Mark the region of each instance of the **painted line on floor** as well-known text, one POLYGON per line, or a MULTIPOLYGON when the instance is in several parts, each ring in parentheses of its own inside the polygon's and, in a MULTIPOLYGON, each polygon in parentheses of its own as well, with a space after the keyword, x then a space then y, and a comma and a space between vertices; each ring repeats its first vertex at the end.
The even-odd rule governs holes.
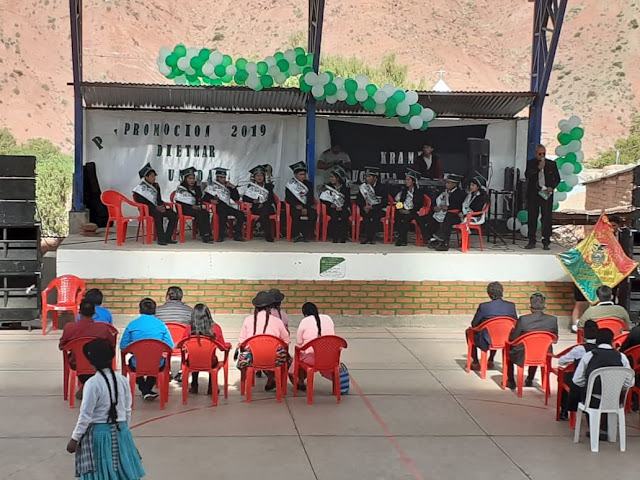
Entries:
POLYGON ((521 404, 517 403, 501 401, 485 399, 465 397, 459 397, 465 400, 479 401, 483 402, 499 404, 516 406, 534 408, 536 409, 547 410, 547 406, 537 406, 525 404, 521 404))
POLYGON ((181 415, 183 414, 192 412, 198 410, 202 410, 205 408, 191 408, 191 409, 159 416, 141 422, 131 426, 130 427, 131 430, 159 420, 161 420, 175 416, 181 415))
POLYGON ((354 378, 350 376, 351 383, 356 391, 367 407, 374 418, 378 423, 384 432, 386 437, 396 450, 403 462, 411 471, 416 479, 417 480, 424 480, 421 474, 418 470, 413 461, 403 450, 380 415, 375 409, 354 378))

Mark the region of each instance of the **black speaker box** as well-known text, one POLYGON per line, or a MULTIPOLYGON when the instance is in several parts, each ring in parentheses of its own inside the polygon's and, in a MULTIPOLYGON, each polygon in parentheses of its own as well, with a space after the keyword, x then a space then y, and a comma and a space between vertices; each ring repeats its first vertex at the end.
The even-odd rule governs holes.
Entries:
POLYGON ((469 179, 476 175, 476 172, 488 179, 490 160, 490 143, 488 139, 472 138, 467 138, 468 148, 468 157, 469 173, 467 176, 469 179))
POLYGON ((0 155, 0 177, 31 177, 35 178, 36 158, 37 157, 29 156, 0 155))

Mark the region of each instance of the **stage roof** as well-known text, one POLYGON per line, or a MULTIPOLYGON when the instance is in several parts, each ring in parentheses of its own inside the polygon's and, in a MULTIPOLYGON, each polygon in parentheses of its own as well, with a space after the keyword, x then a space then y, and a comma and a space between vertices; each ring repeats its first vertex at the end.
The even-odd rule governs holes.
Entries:
MULTIPOLYGON (((195 111, 250 113, 305 114, 307 95, 296 88, 271 88, 256 92, 246 87, 236 86, 226 87, 169 85, 163 84, 98 83, 82 83, 82 92, 85 107, 91 109, 195 111)), ((441 92, 421 91, 419 95, 419 103, 434 110, 439 117, 487 119, 510 119, 515 117, 533 101, 535 92, 441 92)), ((381 116, 372 112, 367 112, 358 105, 351 106, 341 101, 333 105, 322 101, 317 103, 317 114, 326 115, 371 116, 381 116)))

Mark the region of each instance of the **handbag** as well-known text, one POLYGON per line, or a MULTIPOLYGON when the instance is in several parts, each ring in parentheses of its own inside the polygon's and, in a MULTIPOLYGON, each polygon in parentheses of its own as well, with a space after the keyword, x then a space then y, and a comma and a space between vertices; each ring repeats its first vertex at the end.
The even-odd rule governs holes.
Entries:
POLYGON ((350 383, 350 377, 348 369, 344 363, 340 363, 339 371, 340 377, 340 390, 343 395, 349 393, 350 383))

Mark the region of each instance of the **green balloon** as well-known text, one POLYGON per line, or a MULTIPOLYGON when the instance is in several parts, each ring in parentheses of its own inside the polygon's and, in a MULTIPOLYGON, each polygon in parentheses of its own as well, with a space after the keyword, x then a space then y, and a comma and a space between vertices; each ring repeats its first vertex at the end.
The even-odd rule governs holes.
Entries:
POLYGON ((176 72, 175 74, 173 70, 166 78, 170 79, 174 79, 176 76, 176 72))
POLYGON ((580 140, 583 138, 584 134, 584 130, 580 127, 576 127, 571 130, 569 134, 573 140, 580 140))
POLYGON ((348 93, 346 101, 347 104, 353 106, 357 104, 358 104, 358 100, 356 98, 354 93, 348 93))
POLYGON ((246 70, 246 66, 248 62, 245 58, 239 58, 236 62, 236 66, 238 70, 246 70))
POLYGON ((554 211, 558 210, 559 206, 559 203, 554 203, 552 209, 554 211))
POLYGON ((294 50, 296 56, 300 56, 302 55, 306 56, 306 53, 304 48, 300 47, 296 47, 294 50))
POLYGON ((423 122, 423 124, 420 128, 421 131, 426 131, 428 129, 429 125, 429 123, 427 122, 423 122))
POLYGON ((582 165, 578 162, 577 162, 575 163, 574 164, 574 174, 579 174, 583 169, 582 165))
POLYGON ((394 107, 393 109, 388 107, 387 108, 384 114, 387 118, 391 118, 395 116, 396 116, 396 111, 394 107))
POLYGON ((392 96, 398 103, 403 102, 406 96, 405 92, 401 90, 397 90, 392 96))
POLYGON ((226 68, 224 65, 220 64, 221 65, 217 65, 214 69, 214 73, 219 77, 222 77, 226 75, 226 68))
POLYGON ((408 115, 404 116, 400 116, 399 119, 400 123, 403 124, 408 124, 411 118, 411 115, 408 115))
POLYGON ((177 62, 179 57, 174 53, 171 54, 167 56, 165 61, 168 66, 173 68, 177 66, 177 62))
POLYGON ((378 90, 376 86, 372 84, 368 84, 366 87, 366 90, 369 97, 373 97, 377 90, 378 90))
POLYGON ((423 109, 421 105, 416 103, 410 106, 410 112, 411 116, 421 115, 420 114, 423 109))
POLYGON ((197 69, 195 70, 201 69, 205 62, 198 56, 191 58, 190 64, 192 68, 197 69))
POLYGON ((297 55, 295 60, 297 65, 301 67, 305 66, 307 63, 307 59, 305 54, 299 54, 301 55, 297 55))
POLYGON ((263 75, 267 74, 269 68, 267 63, 262 61, 257 63, 257 70, 258 74, 263 75))
POLYGON ((330 80, 330 82, 333 82, 334 78, 335 78, 333 73, 329 71, 325 71, 327 72, 323 72, 327 74, 330 80))
POLYGON ((390 97, 385 103, 387 109, 390 110, 396 111, 398 105, 398 101, 393 97, 390 97))
POLYGON ((349 93, 354 93, 358 90, 358 86, 357 82, 353 79, 350 78, 345 80, 344 87, 348 94, 349 93))
POLYGON ((326 95, 335 95, 337 92, 337 88, 335 84, 333 83, 327 83, 329 84, 325 85, 325 91, 326 95))
POLYGON ((559 134, 558 135, 558 140, 561 144, 562 145, 567 145, 573 140, 570 134, 565 133, 561 133, 559 134))
POLYGON ((223 55, 222 65, 226 66, 225 67, 230 65, 233 63, 232 58, 228 55, 223 55))
POLYGON ((261 85, 266 88, 272 87, 274 82, 272 77, 268 75, 265 75, 260 78, 261 85))
POLYGON ((187 80, 190 82, 198 80, 198 77, 195 75, 186 75, 187 80))
POLYGON ((556 159, 556 164, 558 169, 560 169, 567 161, 568 160, 564 157, 560 157, 556 159))
POLYGON ((577 162, 577 157, 575 153, 573 152, 568 152, 564 157, 566 162, 573 163, 577 162))
POLYGON ((284 55, 285 54, 281 52, 277 52, 274 54, 274 58, 278 61, 285 58, 284 55))
POLYGON ((369 112, 374 111, 377 105, 375 101, 371 98, 367 98, 362 104, 362 105, 365 110, 369 112))
POLYGON ((281 72, 285 72, 289 70, 290 65, 288 61, 286 59, 282 58, 277 61, 277 66, 280 70, 281 72))
POLYGON ((313 64, 314 57, 313 53, 310 53, 306 55, 307 61, 307 65, 312 66, 313 64))
POLYGON ((569 186, 563 181, 561 181, 556 188, 558 192, 565 192, 569 191, 569 186))
POLYGON ((185 46, 181 44, 175 46, 173 53, 178 57, 182 57, 186 56, 187 50, 185 46))
POLYGON ((300 78, 300 90, 303 92, 307 93, 311 91, 312 87, 305 82, 304 79, 300 78))
POLYGON ((222 84, 222 80, 220 79, 212 79, 211 82, 212 85, 217 86, 221 86, 222 84))
POLYGON ((309 66, 305 67, 304 68, 302 71, 302 74, 305 75, 307 73, 312 72, 314 71, 313 67, 309 66))
POLYGON ((229 75, 224 75, 221 79, 223 83, 230 83, 232 81, 233 77, 229 75))
POLYGON ((235 82, 239 84, 244 84, 248 78, 248 73, 244 70, 238 70, 235 76, 235 82))
POLYGON ((200 58, 205 62, 209 59, 211 52, 209 49, 204 48, 202 49, 201 49, 198 55, 199 59, 200 58))
POLYGON ((517 214, 517 216, 518 220, 522 223, 524 223, 528 221, 528 211, 526 210, 520 210, 517 214))

